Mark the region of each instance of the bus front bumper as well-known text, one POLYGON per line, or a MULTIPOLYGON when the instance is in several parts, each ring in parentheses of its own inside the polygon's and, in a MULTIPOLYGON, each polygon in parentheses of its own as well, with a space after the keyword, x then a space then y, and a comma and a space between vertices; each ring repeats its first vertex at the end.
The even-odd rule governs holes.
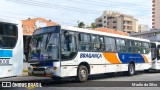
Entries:
POLYGON ((28 74, 31 75, 38 75, 52 77, 57 77, 54 73, 52 69, 49 67, 38 67, 34 68, 28 67, 28 74))

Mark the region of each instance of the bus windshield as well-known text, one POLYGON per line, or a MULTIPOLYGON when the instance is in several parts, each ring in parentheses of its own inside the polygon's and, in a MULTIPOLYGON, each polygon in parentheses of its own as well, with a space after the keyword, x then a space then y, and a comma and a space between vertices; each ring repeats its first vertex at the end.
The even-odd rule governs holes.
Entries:
POLYGON ((34 60, 38 61, 36 60, 58 60, 59 58, 58 54, 59 52, 59 33, 50 33, 48 34, 36 35, 32 37, 31 44, 30 53, 30 57, 32 61, 34 60))

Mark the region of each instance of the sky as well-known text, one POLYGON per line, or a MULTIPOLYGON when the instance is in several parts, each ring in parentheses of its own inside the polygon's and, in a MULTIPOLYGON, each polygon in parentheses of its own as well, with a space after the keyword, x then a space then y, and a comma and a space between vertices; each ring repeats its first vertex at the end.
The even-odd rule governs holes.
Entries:
POLYGON ((18 20, 25 20, 29 18, 34 18, 41 17, 63 25, 77 26, 78 21, 83 22, 88 25, 89 25, 94 22, 96 18, 101 16, 103 13, 103 11, 108 10, 117 11, 121 13, 130 15, 134 16, 138 20, 140 24, 147 24, 151 29, 152 17, 152 0, 0 0, 0 17, 3 18, 10 18, 18 20))

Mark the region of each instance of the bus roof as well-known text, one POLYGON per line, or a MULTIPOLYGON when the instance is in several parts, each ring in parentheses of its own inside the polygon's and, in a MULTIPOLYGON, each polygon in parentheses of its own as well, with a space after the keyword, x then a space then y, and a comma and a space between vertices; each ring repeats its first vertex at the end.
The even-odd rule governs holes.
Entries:
POLYGON ((8 23, 15 24, 19 24, 20 22, 20 21, 12 19, 8 19, 10 18, 6 19, 0 18, 0 23, 8 23))

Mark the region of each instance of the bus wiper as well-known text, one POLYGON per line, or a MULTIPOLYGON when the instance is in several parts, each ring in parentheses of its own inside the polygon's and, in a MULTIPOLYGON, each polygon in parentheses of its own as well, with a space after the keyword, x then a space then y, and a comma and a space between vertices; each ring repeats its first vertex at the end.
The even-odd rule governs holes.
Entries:
POLYGON ((50 39, 51 35, 52 34, 48 34, 46 41, 45 48, 46 49, 50 39))

